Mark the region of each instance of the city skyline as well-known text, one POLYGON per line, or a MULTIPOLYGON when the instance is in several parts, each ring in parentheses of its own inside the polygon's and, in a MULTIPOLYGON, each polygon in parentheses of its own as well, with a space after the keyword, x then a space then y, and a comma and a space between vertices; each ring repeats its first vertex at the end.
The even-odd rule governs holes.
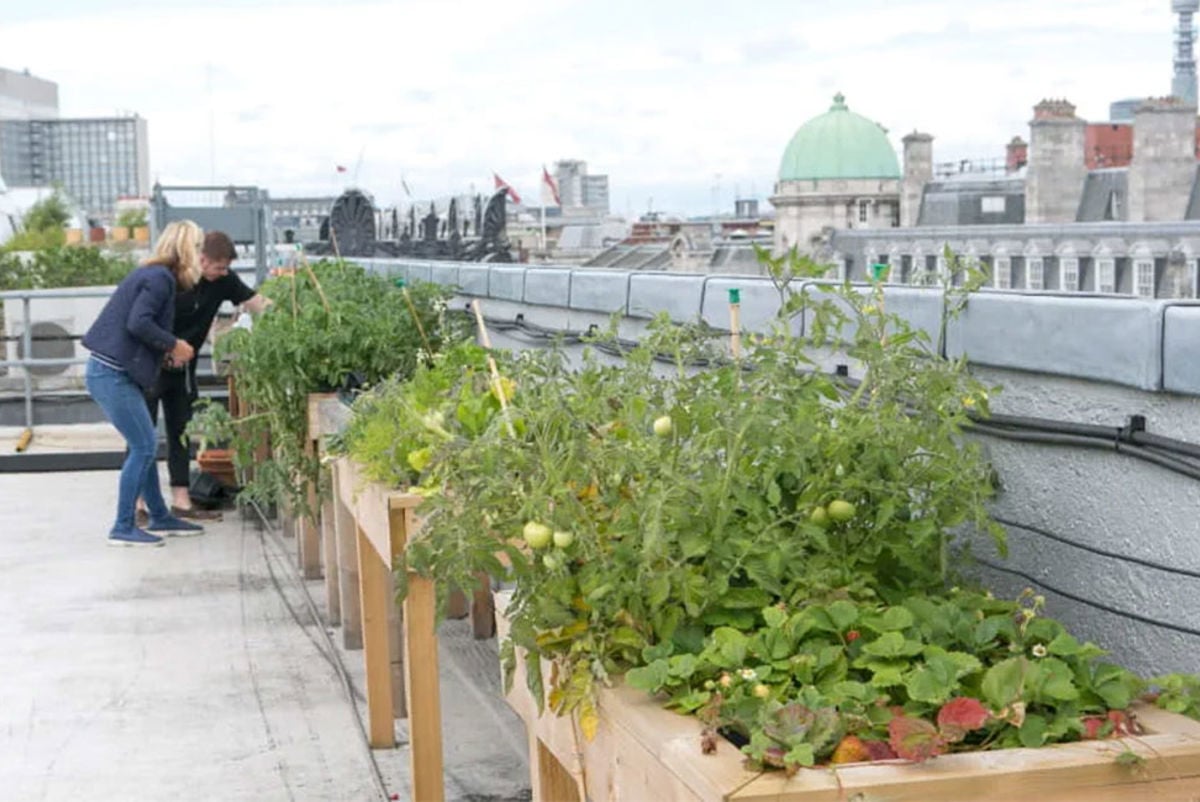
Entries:
POLYGON ((826 110, 835 91, 844 92, 850 108, 888 127, 893 145, 914 128, 934 134, 935 159, 999 158, 1012 135, 1027 136, 1033 104, 1046 97, 1068 97, 1088 120, 1105 120, 1112 100, 1170 92, 1173 17, 1168 1, 1068 0, 1049 8, 1029 0, 967 8, 942 0, 898 4, 867 0, 846 11, 815 2, 755 4, 754 14, 736 13, 728 4, 667 2, 657 4, 561 2, 355 3, 333 9, 307 3, 219 2, 198 11, 176 0, 155 3, 66 0, 51 9, 16 9, 0 34, 5 66, 58 82, 62 116, 108 115, 122 109, 148 119, 152 175, 166 183, 255 183, 277 196, 336 194, 355 178, 382 206, 405 200, 402 177, 417 200, 489 187, 493 170, 535 200, 543 164, 573 157, 610 176, 612 211, 636 216, 648 208, 685 214, 732 210, 734 195, 769 197, 786 143, 801 124, 826 110), (188 38, 175 47, 162 31, 187 31, 188 38), (146 43, 101 49, 96 42, 146 43))

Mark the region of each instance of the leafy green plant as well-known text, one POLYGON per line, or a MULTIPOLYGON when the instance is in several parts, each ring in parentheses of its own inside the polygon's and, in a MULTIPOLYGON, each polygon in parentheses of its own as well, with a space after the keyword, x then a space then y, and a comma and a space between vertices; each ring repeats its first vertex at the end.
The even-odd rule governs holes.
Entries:
POLYGON ((457 319, 446 321, 443 312, 450 290, 421 282, 403 291, 382 276, 344 262, 324 262, 268 280, 260 291, 275 302, 249 329, 235 329, 216 343, 216 358, 230 363, 240 398, 254 412, 240 424, 236 458, 239 468, 253 467, 252 480, 242 492, 264 501, 287 500, 298 513, 306 510, 307 489, 320 476, 315 458, 306 452, 304 442, 308 393, 335 391, 352 376, 364 384, 374 384, 389 376, 409 377, 420 363, 461 337, 457 319), (269 433, 271 458, 255 464, 255 452, 269 433))
POLYGON ((28 255, 19 255, 12 253, 0 254, 0 290, 15 289, 40 289, 64 287, 104 286, 118 283, 135 266, 133 261, 127 257, 110 256, 93 247, 50 247, 28 255))
POLYGON ((239 435, 239 425, 229 412, 226 406, 210 398, 203 398, 194 403, 192 415, 184 431, 184 443, 193 438, 199 441, 199 450, 203 451, 209 448, 226 447, 239 435))
POLYGON ((60 230, 70 221, 71 215, 67 202, 60 190, 56 188, 51 195, 33 204, 21 219, 24 230, 29 231, 60 230))
POLYGON ((127 228, 131 229, 148 225, 147 216, 147 211, 144 209, 125 209, 118 215, 115 223, 117 227, 127 228))

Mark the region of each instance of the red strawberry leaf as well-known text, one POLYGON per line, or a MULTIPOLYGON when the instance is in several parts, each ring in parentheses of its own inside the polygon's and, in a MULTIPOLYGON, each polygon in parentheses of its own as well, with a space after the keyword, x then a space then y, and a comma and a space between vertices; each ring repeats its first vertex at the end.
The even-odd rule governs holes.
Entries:
POLYGON ((991 717, 989 712, 979 700, 969 697, 958 697, 946 703, 940 710, 937 717, 938 727, 944 737, 951 742, 961 741, 967 733, 984 727, 991 717))
POLYGON ((868 740, 863 742, 871 761, 892 760, 896 759, 897 755, 885 741, 872 740, 868 740))
POLYGON ((940 754, 945 750, 946 743, 931 722, 922 719, 906 716, 896 716, 889 723, 889 744, 899 758, 916 762, 922 762, 940 754))
POLYGON ((1082 723, 1085 729, 1084 738, 1088 740, 1092 740, 1100 738, 1104 727, 1107 722, 1105 718, 1097 716, 1090 716, 1082 719, 1082 723))

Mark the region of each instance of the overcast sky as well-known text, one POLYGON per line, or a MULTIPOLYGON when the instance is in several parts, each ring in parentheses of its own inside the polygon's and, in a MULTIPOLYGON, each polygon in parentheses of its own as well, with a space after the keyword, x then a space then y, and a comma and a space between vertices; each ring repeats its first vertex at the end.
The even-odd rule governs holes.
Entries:
POLYGON ((383 205, 404 200, 401 176, 418 199, 489 187, 493 170, 535 200, 542 166, 562 158, 585 159, 591 172, 609 174, 613 212, 639 214, 648 207, 687 214, 731 209, 734 195, 768 197, 786 144, 801 123, 827 110, 834 92, 844 91, 850 108, 884 124, 898 149, 901 135, 918 128, 934 135, 935 160, 1003 156, 1003 145, 1016 133, 1027 137, 1032 106, 1044 97, 1067 97, 1089 119, 1106 119, 1111 100, 1170 93, 1173 24, 1169 0, 756 0, 534 0, 283 3, 249 0, 57 0, 53 3, 0 0, 0 64, 58 82, 62 116, 87 116, 134 110, 149 121, 152 177, 166 183, 234 183, 263 185, 275 196, 338 193, 354 178, 383 205))

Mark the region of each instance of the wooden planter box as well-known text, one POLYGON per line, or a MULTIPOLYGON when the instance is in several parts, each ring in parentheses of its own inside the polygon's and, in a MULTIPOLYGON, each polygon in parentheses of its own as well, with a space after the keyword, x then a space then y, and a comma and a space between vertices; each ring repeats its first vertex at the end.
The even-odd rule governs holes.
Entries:
MULTIPOLYGON (((1133 738, 1073 743, 1045 747, 944 755, 919 766, 898 761, 845 765, 836 769, 802 770, 790 779, 781 771, 760 772, 749 770, 736 746, 721 740, 714 755, 701 754, 701 725, 696 719, 668 711, 646 693, 620 685, 599 693, 600 724, 595 740, 586 743, 576 722, 547 711, 539 716, 519 662, 508 702, 525 722, 529 732, 531 777, 535 802, 618 802, 734 802, 1147 802, 1193 802, 1200 799, 1200 722, 1142 705, 1136 713, 1149 734, 1133 738), (1145 761, 1135 768, 1119 765, 1115 758, 1129 748, 1145 761)), ((502 592, 496 596, 499 636, 507 637, 505 611, 510 593, 502 592)))

